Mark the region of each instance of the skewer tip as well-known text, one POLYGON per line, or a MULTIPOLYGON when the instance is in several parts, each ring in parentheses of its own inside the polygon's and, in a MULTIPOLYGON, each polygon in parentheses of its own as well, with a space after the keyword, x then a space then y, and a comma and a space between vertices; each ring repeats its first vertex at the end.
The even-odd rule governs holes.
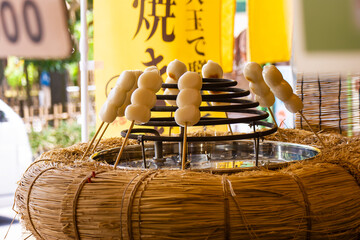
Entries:
POLYGON ((314 134, 320 142, 323 147, 326 148, 324 143, 320 137, 313 129, 308 121, 302 112, 303 111, 298 111, 298 112, 305 121, 310 129, 314 134))
POLYGON ((113 167, 113 169, 117 169, 116 168, 119 162, 127 142, 129 136, 131 132, 135 122, 134 119, 131 123, 131 124, 124 139, 121 147, 116 159, 115 163, 113 167))
POLYGON ((185 166, 187 151, 187 123, 185 123, 184 127, 183 140, 182 157, 182 170, 185 170, 185 166))

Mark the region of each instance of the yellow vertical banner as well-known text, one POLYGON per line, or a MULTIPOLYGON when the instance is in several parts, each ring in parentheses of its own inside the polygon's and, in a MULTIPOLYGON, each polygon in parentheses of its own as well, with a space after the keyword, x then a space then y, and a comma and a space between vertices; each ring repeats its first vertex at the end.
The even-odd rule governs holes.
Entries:
POLYGON ((234 19, 236 8, 236 1, 228 0, 222 0, 221 3, 221 34, 220 32, 221 40, 220 44, 221 46, 221 64, 223 68, 224 72, 232 72, 233 61, 234 41, 234 19))
POLYGON ((247 56, 249 61, 257 62, 261 64, 271 62, 279 62, 290 61, 291 49, 292 14, 290 11, 291 0, 247 0, 248 26, 247 56))
MULTIPOLYGON (((226 72, 232 71, 233 41, 233 25, 235 9, 235 0, 214 0, 210 1, 200 0, 133 0, 129 1, 109 0, 94 0, 94 56, 95 64, 104 67, 95 69, 96 95, 96 107, 97 113, 106 99, 106 91, 109 91, 116 81, 110 79, 125 70, 144 69, 149 66, 157 66, 164 80, 166 76, 166 65, 173 60, 178 59, 186 64, 189 71, 201 72, 202 65, 210 59, 220 63, 226 72)), ((123 118, 117 118, 111 125, 111 130, 107 132, 107 136, 119 136, 120 130, 128 127, 129 123, 123 118)), ((152 116, 166 116, 170 113, 156 113, 152 116)), ((97 116, 98 126, 100 121, 97 116)))

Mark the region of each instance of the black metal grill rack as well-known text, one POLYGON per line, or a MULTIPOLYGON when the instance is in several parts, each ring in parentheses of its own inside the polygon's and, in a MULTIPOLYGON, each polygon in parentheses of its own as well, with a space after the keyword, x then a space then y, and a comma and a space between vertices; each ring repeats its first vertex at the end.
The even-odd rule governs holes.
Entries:
MULTIPOLYGON (((255 152, 256 158, 256 166, 258 161, 259 139, 264 136, 269 135, 277 131, 276 125, 263 120, 268 119, 269 113, 255 109, 260 104, 242 97, 248 96, 250 92, 242 89, 236 88, 237 82, 229 79, 223 79, 203 78, 203 83, 202 90, 216 91, 216 94, 202 94, 202 102, 222 102, 231 103, 231 105, 212 106, 210 103, 208 106, 200 106, 200 112, 215 112, 238 113, 235 118, 203 117, 200 120, 195 126, 227 125, 227 124, 246 123, 253 127, 253 131, 248 133, 235 133, 231 135, 221 136, 187 136, 187 142, 225 141, 245 139, 254 139, 255 152), (265 127, 260 131, 256 131, 258 125, 265 127)), ((154 141, 160 150, 162 142, 178 142, 181 146, 183 138, 183 128, 178 136, 173 136, 160 135, 155 129, 137 128, 132 130, 129 139, 136 139, 143 145, 143 141, 154 141), (149 133, 154 134, 149 136, 149 133)), ((169 117, 152 117, 148 123, 142 124, 142 126, 165 127, 173 127, 178 126, 175 121, 174 117, 170 117, 170 113, 176 111, 177 106, 156 106, 151 109, 152 112, 169 112, 169 117)), ((157 100, 176 100, 177 95, 157 95, 157 100)), ((161 87, 177 89, 177 85, 163 83, 161 87)), ((123 130, 121 134, 124 138, 128 130, 123 130)), ((158 156, 161 156, 161 152, 156 150, 158 156)))

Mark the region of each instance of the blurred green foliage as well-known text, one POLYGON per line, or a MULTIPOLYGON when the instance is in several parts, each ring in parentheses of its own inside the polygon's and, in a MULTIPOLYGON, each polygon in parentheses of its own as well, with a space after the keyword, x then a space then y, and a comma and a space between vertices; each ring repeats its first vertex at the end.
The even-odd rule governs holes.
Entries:
MULTIPOLYGON (((81 142, 81 125, 75 122, 70 123, 65 121, 63 121, 58 128, 49 127, 38 132, 33 130, 28 134, 30 143, 34 157, 36 157, 44 152, 58 148, 62 148, 70 146, 77 143, 81 142)), ((95 131, 95 127, 90 128, 90 138, 94 137, 95 131)))
MULTIPOLYGON (((24 70, 24 60, 14 57, 8 57, 8 62, 7 67, 5 70, 5 77, 7 78, 8 84, 12 87, 22 86, 26 86, 26 82, 24 70)), ((28 68, 28 74, 29 82, 31 85, 35 82, 36 82, 39 76, 37 67, 34 64, 30 63, 27 68, 28 68)))
POLYGON ((24 75, 23 66, 24 62, 17 58, 13 57, 9 57, 8 60, 7 68, 5 70, 5 75, 7 79, 9 85, 13 87, 19 86, 23 85, 21 83, 23 78, 25 77, 24 75))

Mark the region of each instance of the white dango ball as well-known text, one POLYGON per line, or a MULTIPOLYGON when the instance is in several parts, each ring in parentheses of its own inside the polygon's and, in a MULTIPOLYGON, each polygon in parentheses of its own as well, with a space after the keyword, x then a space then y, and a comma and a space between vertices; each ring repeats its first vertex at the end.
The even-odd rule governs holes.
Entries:
POLYGON ((168 64, 166 72, 167 72, 167 75, 175 80, 178 80, 187 70, 187 69, 186 65, 182 62, 176 59, 174 60, 168 64))
POLYGON ((156 73, 152 71, 148 71, 150 72, 145 72, 142 74, 140 76, 138 80, 138 87, 141 88, 145 88, 150 90, 154 92, 155 93, 159 91, 161 87, 162 83, 162 79, 159 74, 156 73))
POLYGON ((176 103, 177 106, 181 108, 181 107, 185 107, 187 105, 193 105, 198 107, 200 106, 202 101, 202 97, 199 91, 199 90, 194 89, 190 88, 184 88, 186 89, 182 89, 177 96, 176 103))
POLYGON ((260 103, 258 104, 262 107, 270 107, 274 104, 275 100, 275 98, 273 94, 271 93, 260 97, 261 96, 256 95, 255 98, 256 101, 260 103))
POLYGON ((107 99, 109 103, 117 108, 121 107, 123 104, 126 98, 127 93, 124 89, 117 85, 115 85, 115 86, 110 92, 107 99))
POLYGON ((244 68, 244 77, 249 81, 253 83, 258 83, 263 81, 262 70, 263 72, 263 70, 259 64, 255 62, 250 62, 246 64, 244 68))
MULTIPOLYGON (((173 89, 167 88, 166 90, 165 88, 164 95, 173 95, 177 96, 179 92, 179 90, 177 89, 173 89)), ((166 100, 164 101, 170 105, 174 106, 178 105, 176 104, 176 100, 166 100)))
POLYGON ((303 108, 303 104, 301 100, 298 96, 293 93, 293 90, 289 84, 284 80, 282 74, 275 66, 271 65, 265 67, 263 72, 264 78, 267 84, 270 86, 274 93, 276 97, 277 97, 284 102, 284 104, 288 111, 295 113, 302 110, 303 108))
POLYGON ((144 71, 138 70, 130 70, 134 73, 136 79, 136 83, 135 83, 137 87, 137 80, 139 77, 143 72, 144 71))
POLYGON ((283 77, 280 71, 273 65, 269 65, 264 67, 263 72, 264 79, 268 86, 272 88, 284 81, 283 77))
POLYGON ((144 71, 145 72, 154 72, 160 75, 160 73, 159 69, 155 66, 149 66, 151 67, 147 67, 144 71))
POLYGON ((99 116, 102 121, 107 123, 111 123, 116 119, 117 115, 117 108, 114 106, 110 104, 106 101, 102 106, 99 113, 99 116))
POLYGON ((120 117, 126 116, 125 115, 125 111, 126 107, 130 104, 124 105, 126 104, 122 105, 119 109, 118 107, 117 113, 117 116, 120 117))
MULTIPOLYGON (((164 95, 175 95, 177 96, 179 92, 179 90, 177 89, 170 88, 166 88, 164 92, 164 95)), ((179 82, 171 77, 167 77, 165 81, 166 84, 176 84, 179 82)), ((165 102, 169 104, 169 105, 176 106, 176 101, 174 100, 165 100, 165 102)))
POLYGON ((185 124, 188 126, 192 126, 199 122, 201 116, 199 108, 193 105, 188 105, 177 109, 175 112, 175 120, 177 124, 181 126, 185 126, 185 124))
POLYGON ((198 73, 188 71, 181 76, 178 82, 178 88, 180 91, 177 97, 176 102, 179 107, 175 113, 175 120, 178 125, 183 126, 187 125, 192 126, 196 124, 200 119, 201 114, 199 108, 202 100, 201 96, 200 91, 202 87, 202 79, 198 73))
POLYGON ((248 63, 247 63, 244 69, 244 77, 250 82, 249 85, 250 90, 254 95, 255 93, 255 100, 260 103, 258 104, 262 107, 270 107, 273 105, 275 101, 275 97, 273 93, 265 82, 262 73, 263 70, 259 64, 255 62, 250 62, 248 63))
MULTIPOLYGON (((202 70, 202 76, 205 78, 222 78, 223 76, 223 71, 220 65, 217 63, 209 59, 207 63, 203 65, 202 70)), ((217 91, 213 91, 209 90, 208 92, 211 94, 218 94, 222 92, 217 91)), ((214 105, 217 105, 217 103, 214 103, 214 105)))
POLYGON ((118 117, 122 117, 125 116, 125 110, 127 106, 131 104, 131 99, 132 93, 133 93, 136 88, 137 90, 137 84, 134 84, 133 88, 128 92, 127 92, 125 101, 124 102, 122 106, 118 109, 117 113, 118 117))
POLYGON ((264 81, 262 81, 258 83, 254 83, 250 82, 249 87, 252 93, 257 94, 255 95, 263 96, 270 93, 270 89, 266 84, 264 81))
POLYGON ((194 89, 201 90, 202 86, 202 80, 201 76, 197 73, 188 71, 181 76, 178 82, 178 89, 181 90, 186 88, 190 88, 194 89))
POLYGON ((293 94, 293 90, 289 83, 284 80, 278 85, 274 86, 272 90, 273 90, 274 94, 282 101, 285 101, 290 98, 293 94))
POLYGON ((129 98, 129 102, 131 97, 131 96, 134 91, 138 88, 137 84, 138 83, 134 84, 133 88, 129 91, 128 90, 127 95, 128 93, 127 98, 129 98))
POLYGON ((287 101, 288 102, 284 102, 284 104, 288 111, 293 112, 291 113, 296 113, 302 110, 304 106, 303 107, 303 102, 301 100, 297 95, 293 94, 287 101))
POLYGON ((260 65, 255 62, 251 62, 247 64, 246 65, 244 69, 244 75, 247 80, 250 81, 249 86, 250 89, 253 94, 261 96, 264 96, 268 94, 272 94, 269 87, 265 82, 262 75, 262 69, 260 65))
POLYGON ((166 88, 164 92, 165 95, 178 95, 179 91, 178 89, 168 88, 166 88))
POLYGON ((136 77, 134 72, 126 70, 127 71, 123 71, 119 77, 116 83, 116 85, 120 87, 126 91, 127 92, 131 90, 136 82, 136 77))
POLYGON ((137 88, 133 93, 131 96, 131 103, 133 104, 137 104, 144 105, 151 109, 151 108, 155 106, 156 102, 156 96, 151 90, 144 88, 137 88))
POLYGON ((125 117, 130 121, 135 121, 136 124, 146 123, 150 120, 151 116, 151 112, 149 108, 147 106, 138 104, 130 104, 125 110, 125 117))
MULTIPOLYGON (((213 60, 208 60, 208 62, 202 66, 202 76, 205 78, 222 78, 223 76, 223 71, 220 65, 215 62, 211 61, 213 60)), ((217 94, 221 92, 217 91, 213 91, 209 90, 208 92, 211 94, 217 94)))
POLYGON ((167 77, 165 81, 165 83, 170 84, 177 84, 178 82, 178 81, 170 77, 167 77))
POLYGON ((222 78, 223 76, 223 70, 219 64, 209 59, 207 63, 203 65, 202 70, 202 76, 205 78, 222 78))

